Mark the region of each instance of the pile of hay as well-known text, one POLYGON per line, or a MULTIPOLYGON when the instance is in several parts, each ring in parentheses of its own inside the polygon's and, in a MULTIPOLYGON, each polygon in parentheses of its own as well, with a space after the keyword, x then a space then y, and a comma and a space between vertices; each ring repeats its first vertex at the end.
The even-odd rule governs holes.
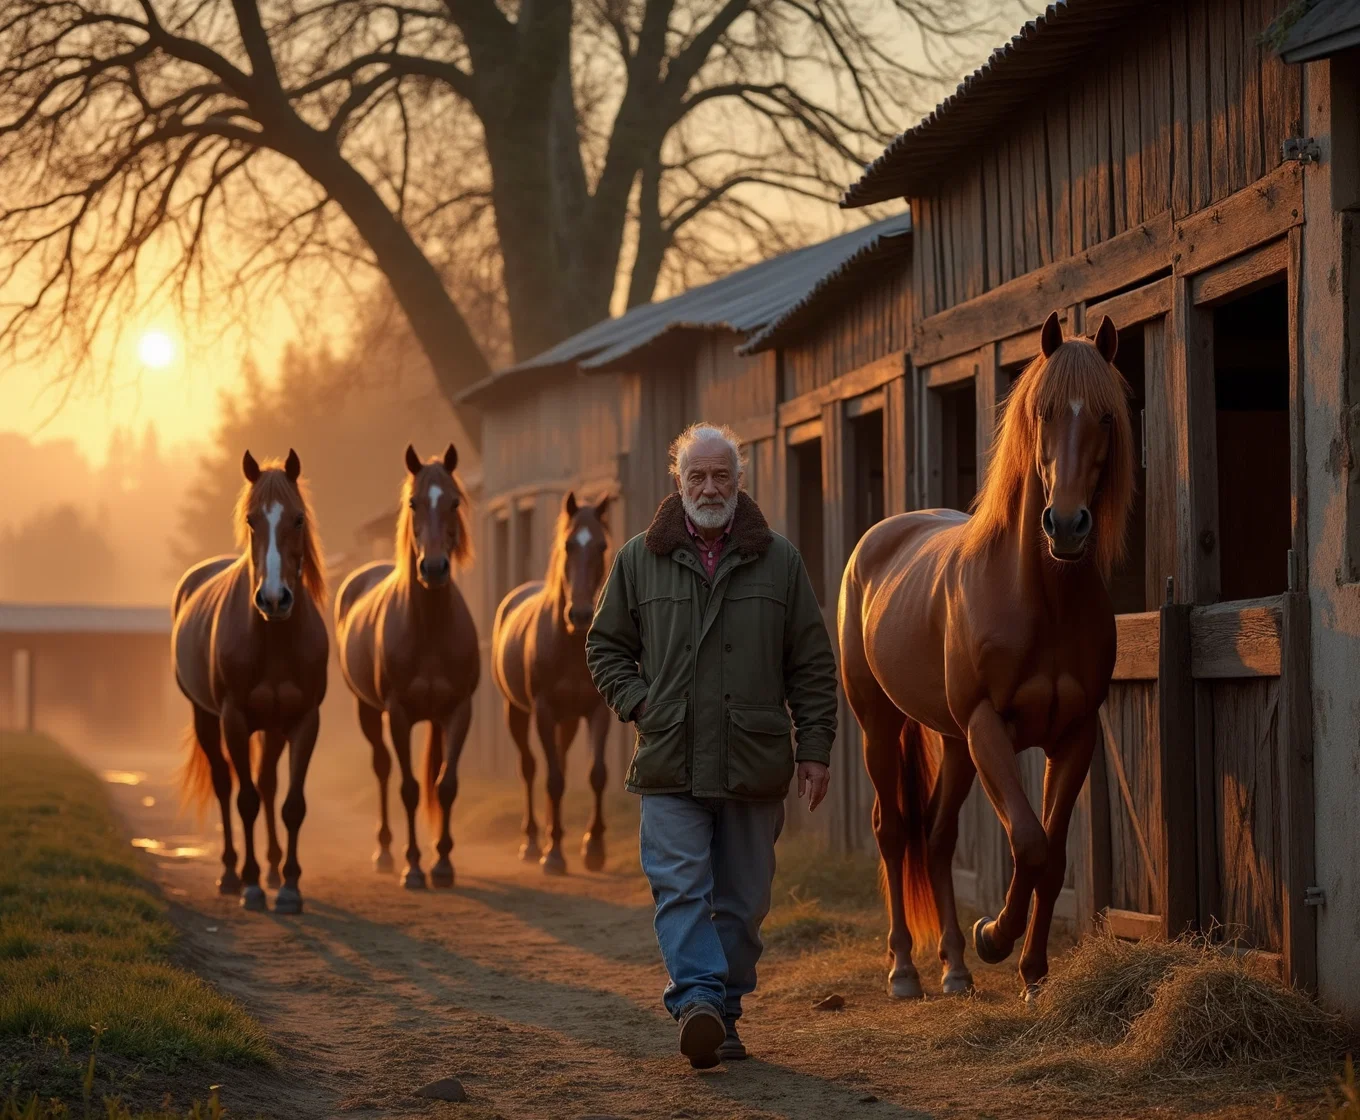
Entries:
POLYGON ((1335 1071, 1350 1042, 1343 1021, 1300 993, 1261 973, 1249 960, 1201 939, 1125 942, 1109 937, 1093 937, 1082 943, 1057 967, 1035 1006, 1035 1021, 1018 1041, 1046 1047, 1098 1044, 1105 1060, 1132 1073, 1179 1077, 1215 1070, 1249 1070, 1266 1078, 1335 1071))

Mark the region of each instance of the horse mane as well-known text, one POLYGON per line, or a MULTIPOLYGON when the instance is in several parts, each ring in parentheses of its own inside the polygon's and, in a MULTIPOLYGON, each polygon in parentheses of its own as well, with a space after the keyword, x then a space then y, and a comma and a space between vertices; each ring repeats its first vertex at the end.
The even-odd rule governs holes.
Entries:
POLYGON ((1009 394, 993 441, 985 478, 974 500, 964 542, 963 555, 977 556, 1005 534, 1014 522, 1027 478, 1034 470, 1034 451, 1037 434, 1037 418, 1080 398, 1092 411, 1112 416, 1109 451, 1091 508, 1094 525, 1096 563, 1107 584, 1124 551, 1127 521, 1134 490, 1132 431, 1128 407, 1129 388, 1118 368, 1104 360, 1092 342, 1076 337, 1061 344, 1047 360, 1040 354, 1025 369, 1009 394))
MULTIPOLYGON (((458 501, 454 511, 459 527, 458 542, 451 554, 451 560, 456 568, 465 569, 473 562, 474 554, 471 531, 471 511, 467 493, 456 473, 450 475, 458 501)), ((413 514, 411 503, 419 477, 407 472, 402 486, 395 537, 395 557, 398 569, 402 569, 402 562, 411 546, 413 514)), ((437 458, 426 463, 426 466, 442 465, 437 458)))
POLYGON ((249 530, 247 519, 253 494, 258 490, 263 502, 281 501, 293 494, 300 500, 304 519, 304 539, 302 584, 318 608, 325 608, 328 596, 321 541, 311 507, 309 488, 305 480, 300 479, 295 483, 289 481, 282 460, 270 460, 261 464, 261 473, 257 483, 243 483, 234 511, 235 544, 242 549, 248 548, 249 530))
POLYGON ((550 604, 555 603, 562 592, 565 582, 565 561, 566 545, 572 520, 564 509, 560 509, 556 518, 553 539, 548 560, 543 590, 544 601, 550 604))

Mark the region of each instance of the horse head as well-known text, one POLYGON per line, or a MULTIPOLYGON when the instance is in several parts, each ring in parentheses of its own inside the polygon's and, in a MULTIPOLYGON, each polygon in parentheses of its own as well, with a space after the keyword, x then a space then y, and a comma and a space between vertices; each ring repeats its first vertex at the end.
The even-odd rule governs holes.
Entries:
POLYGON ((565 624, 568 634, 576 634, 589 626, 593 617, 595 603, 605 576, 605 556, 609 542, 606 515, 611 498, 608 494, 596 504, 578 504, 573 490, 564 497, 557 537, 560 554, 559 570, 551 574, 560 579, 563 591, 565 624))
POLYGON ((434 590, 449 586, 454 565, 463 563, 469 555, 470 543, 465 495, 454 473, 458 460, 457 448, 450 442, 441 460, 422 461, 412 446, 408 445, 405 460, 409 475, 405 488, 406 507, 402 512, 403 535, 406 539, 406 547, 415 553, 417 579, 424 587, 434 590))
POLYGON ((248 541, 253 605, 266 621, 285 621, 291 616, 301 585, 307 581, 306 567, 313 562, 314 547, 308 509, 299 484, 301 465, 297 453, 291 449, 285 462, 260 465, 248 449, 243 455, 242 468, 246 482, 237 507, 238 535, 248 541))

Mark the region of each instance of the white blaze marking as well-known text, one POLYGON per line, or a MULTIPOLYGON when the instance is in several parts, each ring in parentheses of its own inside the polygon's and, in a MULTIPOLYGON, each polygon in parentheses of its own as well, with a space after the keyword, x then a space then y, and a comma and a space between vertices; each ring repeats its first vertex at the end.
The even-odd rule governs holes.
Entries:
POLYGON ((441 487, 432 484, 428 491, 431 513, 435 512, 439 498, 441 497, 443 492, 441 487))
POLYGON ((267 598, 277 599, 282 588, 281 556, 278 545, 277 529, 283 513, 283 505, 276 501, 270 505, 266 511, 266 516, 269 528, 269 543, 266 558, 266 566, 264 586, 263 590, 267 598))
POLYGON ((1079 416, 1084 406, 1084 401, 1079 399, 1071 401, 1071 407, 1074 417, 1079 416))
POLYGON ((593 539, 593 535, 589 529, 583 526, 578 531, 575 537, 576 542, 582 547, 588 546, 593 539))

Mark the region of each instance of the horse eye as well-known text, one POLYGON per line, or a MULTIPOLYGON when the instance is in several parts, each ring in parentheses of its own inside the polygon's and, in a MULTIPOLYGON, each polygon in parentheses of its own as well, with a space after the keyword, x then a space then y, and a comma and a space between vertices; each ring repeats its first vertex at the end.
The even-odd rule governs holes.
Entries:
POLYGON ((451 508, 455 509, 459 507, 460 503, 460 499, 456 497, 451 498, 451 508))
POLYGON ((413 496, 408 502, 409 508, 413 510, 416 509, 417 505, 416 499, 413 496))
POLYGON ((304 515, 298 514, 296 517, 294 522, 295 528, 302 528, 305 520, 304 515))
POLYGON ((1112 414, 1104 414, 1101 419, 1101 424, 1107 426, 1111 425, 1112 421, 1112 414))

